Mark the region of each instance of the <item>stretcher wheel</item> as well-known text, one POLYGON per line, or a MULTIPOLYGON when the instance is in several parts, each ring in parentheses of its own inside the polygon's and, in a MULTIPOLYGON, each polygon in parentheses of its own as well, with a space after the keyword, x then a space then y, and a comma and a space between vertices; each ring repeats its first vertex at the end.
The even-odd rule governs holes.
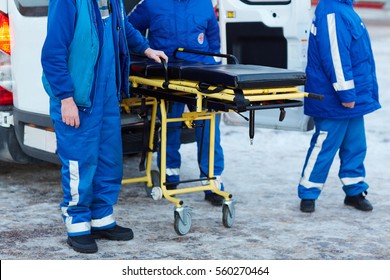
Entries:
POLYGON ((183 235, 187 234, 189 232, 192 225, 192 218, 191 213, 188 207, 183 207, 185 208, 177 208, 174 213, 174 228, 177 234, 182 236, 183 235))
POLYGON ((233 203, 225 203, 222 208, 222 214, 223 212, 222 219, 223 225, 228 228, 232 227, 235 217, 235 208, 233 203))
POLYGON ((162 199, 163 195, 162 189, 159 187, 153 187, 152 186, 150 195, 153 199, 154 200, 158 200, 162 199))
MULTIPOLYGON (((151 173, 152 187, 145 186, 145 189, 147 196, 153 198, 154 200, 158 200, 159 199, 154 199, 154 195, 151 194, 154 192, 156 192, 156 190, 152 190, 156 187, 161 188, 160 185, 160 175, 159 171, 155 170, 151 170, 151 173)), ((157 191, 158 193, 158 190, 157 191)))

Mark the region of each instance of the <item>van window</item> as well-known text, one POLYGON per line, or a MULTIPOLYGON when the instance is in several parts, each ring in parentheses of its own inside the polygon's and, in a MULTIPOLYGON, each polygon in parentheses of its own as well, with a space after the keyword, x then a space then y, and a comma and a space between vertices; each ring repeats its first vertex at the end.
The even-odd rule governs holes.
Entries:
MULTIPOLYGON (((48 4, 49 0, 14 0, 17 8, 19 11, 23 16, 32 17, 38 17, 47 16, 48 12, 48 4)), ((125 9, 126 13, 129 13, 134 7, 136 5, 141 1, 139 0, 125 0, 123 2, 125 9)))
POLYGON ((48 12, 48 4, 49 0, 15 0, 15 3, 17 8, 21 15, 28 17, 42 17, 47 16, 48 12))

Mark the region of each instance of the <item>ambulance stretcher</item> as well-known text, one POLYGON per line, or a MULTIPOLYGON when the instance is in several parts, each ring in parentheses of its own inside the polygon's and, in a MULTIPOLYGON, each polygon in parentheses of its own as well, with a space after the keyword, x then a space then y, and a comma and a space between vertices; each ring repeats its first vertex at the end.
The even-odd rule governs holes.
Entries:
MULTIPOLYGON (((149 143, 146 161, 146 175, 138 178, 123 179, 122 183, 126 184, 138 182, 145 182, 148 195, 157 200, 163 197, 175 204, 174 217, 174 228, 178 235, 184 235, 188 233, 192 225, 191 210, 188 206, 183 206, 183 201, 176 196, 183 194, 210 190, 224 197, 224 203, 222 207, 222 222, 225 227, 230 227, 234 224, 235 212, 234 202, 230 193, 219 190, 214 171, 214 153, 216 114, 235 111, 239 113, 249 111, 249 135, 252 140, 254 133, 254 111, 266 109, 281 109, 280 120, 283 120, 285 113, 284 108, 303 106, 302 98, 306 97, 321 99, 322 96, 299 91, 298 87, 304 84, 306 75, 302 72, 264 66, 239 64, 207 65, 181 61, 157 64, 144 59, 132 59, 130 80, 132 96, 138 96, 123 100, 122 106, 128 111, 129 107, 142 105, 152 107, 150 124, 149 143), (207 178, 182 181, 179 183, 189 183, 200 182, 198 186, 167 190, 166 173, 166 160, 167 124, 171 122, 183 122, 189 127, 194 127, 194 122, 198 120, 210 120, 209 167, 207 178), (151 166, 155 126, 157 115, 157 106, 160 110, 161 132, 160 150, 161 154, 160 173, 151 170, 151 166), (171 101, 184 103, 192 110, 184 113, 181 118, 167 118, 167 104, 171 101)), ((238 61, 233 56, 220 54, 220 56, 238 61)))

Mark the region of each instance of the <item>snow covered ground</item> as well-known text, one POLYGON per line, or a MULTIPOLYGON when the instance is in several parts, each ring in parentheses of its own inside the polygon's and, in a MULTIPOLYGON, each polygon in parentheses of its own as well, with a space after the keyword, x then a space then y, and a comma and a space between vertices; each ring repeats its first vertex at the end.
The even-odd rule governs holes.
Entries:
MULTIPOLYGON (((0 260, 198 260, 223 260, 230 265, 233 260, 257 260, 256 264, 261 264, 261 260, 386 260, 390 260, 390 163, 390 16, 388 10, 376 11, 362 9, 361 13, 366 20, 376 57, 382 109, 366 117, 366 128, 368 147, 366 161, 367 181, 370 186, 368 198, 374 206, 373 212, 365 213, 343 205, 344 196, 337 176, 338 160, 334 162, 323 192, 317 203, 316 212, 309 214, 300 212, 296 188, 312 132, 281 131, 257 128, 253 145, 249 144, 247 127, 221 125, 223 146, 225 153, 225 170, 223 178, 227 191, 231 192, 236 203, 236 218, 232 228, 225 228, 221 221, 221 209, 210 205, 204 201, 202 193, 194 193, 181 196, 186 204, 192 207, 193 224, 190 232, 184 236, 178 236, 173 229, 173 204, 163 199, 158 201, 147 198, 142 184, 123 185, 116 211, 118 223, 134 228, 135 239, 127 242, 98 241, 99 253, 90 255, 78 254, 66 245, 66 235, 58 207, 61 197, 59 166, 48 164, 37 166, 22 166, 0 162, 0 260)), ((194 143, 182 146, 182 155, 186 164, 182 167, 183 179, 198 177, 194 143)), ((128 176, 138 176, 138 157, 126 158, 124 168, 128 176)))

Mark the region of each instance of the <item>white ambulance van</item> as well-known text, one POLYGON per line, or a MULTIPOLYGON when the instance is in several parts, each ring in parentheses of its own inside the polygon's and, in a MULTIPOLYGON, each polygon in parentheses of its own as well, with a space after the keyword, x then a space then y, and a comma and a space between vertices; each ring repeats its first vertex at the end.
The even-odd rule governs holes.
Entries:
MULTIPOLYGON (((59 163, 56 151, 56 139, 49 113, 49 99, 43 88, 41 81, 42 70, 40 60, 41 49, 45 38, 49 0, 0 0, 0 160, 22 163, 31 163, 38 160, 59 163)), ((213 1, 219 14, 221 32, 222 52, 234 54, 242 64, 257 64, 302 70, 306 62, 307 41, 310 18, 310 0, 278 0, 274 1, 254 0, 219 0, 213 1)), ((288 129, 309 130, 308 119, 303 115, 302 108, 289 108, 284 122, 278 122, 278 110, 270 110, 257 113, 256 124, 280 129, 283 125, 288 129)), ((122 115, 122 129, 124 153, 134 154, 141 151, 144 121, 135 113, 122 115)), ((235 113, 227 113, 224 118, 226 122, 236 124, 245 121, 235 113)), ((129 12, 140 0, 124 0, 125 8, 129 12)))

